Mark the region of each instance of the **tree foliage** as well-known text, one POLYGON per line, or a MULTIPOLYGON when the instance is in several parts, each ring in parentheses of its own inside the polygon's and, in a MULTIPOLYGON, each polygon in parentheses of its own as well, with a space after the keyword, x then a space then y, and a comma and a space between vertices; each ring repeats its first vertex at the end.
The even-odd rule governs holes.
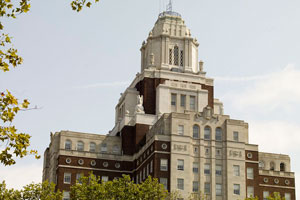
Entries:
MULTIPOLYGON (((16 127, 12 125, 14 118, 19 111, 27 109, 29 104, 28 100, 26 99, 21 102, 19 102, 17 98, 12 95, 8 90, 4 91, 4 89, 0 87, 0 163, 7 165, 11 165, 15 164, 15 157, 19 157, 21 158, 29 154, 34 154, 38 159, 39 157, 36 150, 28 150, 30 143, 30 135, 23 133, 18 133, 16 127)), ((13 48, 12 42, 12 38, 7 34, 3 33, 4 27, 0 20, 0 72, 5 72, 9 71, 11 67, 16 67, 21 64, 22 64, 23 60, 18 54, 17 49, 13 48)), ((30 8, 29 0, 21 0, 16 2, 12 2, 12 0, 0 0, 0 15, 1 19, 6 18, 10 18, 14 19, 17 15, 28 12, 30 8)))
MULTIPOLYGON (((285 198, 283 197, 281 197, 280 193, 276 192, 273 193, 273 194, 266 198, 269 200, 285 200, 285 198)), ((259 198, 257 197, 251 197, 249 198, 244 199, 246 200, 259 200, 259 198)))
POLYGON ((132 181, 128 175, 125 175, 121 178, 115 179, 112 181, 105 182, 101 182, 99 178, 97 178, 93 175, 90 175, 90 177, 82 177, 79 182, 71 187, 71 199, 82 200, 90 200, 88 199, 99 200, 103 199, 112 200, 137 200, 141 199, 146 200, 160 200, 168 198, 168 191, 164 189, 163 185, 159 183, 157 179, 153 179, 149 176, 142 184, 136 184, 132 181))
POLYGON ((62 192, 58 191, 55 191, 55 184, 53 183, 46 182, 35 184, 33 183, 26 186, 24 186, 22 190, 7 189, 6 186, 5 182, 0 183, 0 199, 3 200, 62 200, 62 192))
MULTIPOLYGON (((79 12, 81 11, 83 7, 87 7, 90 8, 92 4, 92 1, 82 0, 75 0, 71 2, 71 6, 73 10, 79 12)), ((95 3, 99 2, 99 0, 94 0, 94 4, 95 3)))

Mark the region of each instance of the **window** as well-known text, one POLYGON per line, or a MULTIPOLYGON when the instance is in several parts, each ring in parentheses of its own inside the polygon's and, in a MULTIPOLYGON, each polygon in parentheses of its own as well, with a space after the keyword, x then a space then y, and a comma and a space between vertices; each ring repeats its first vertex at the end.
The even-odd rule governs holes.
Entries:
POLYGON ((263 169, 265 165, 263 161, 259 161, 259 168, 262 168, 263 169))
POLYGON ((222 149, 216 148, 216 154, 217 156, 221 156, 222 149))
POLYGON ((205 155, 209 155, 209 148, 205 148, 205 155))
POLYGON ((238 165, 233 165, 233 172, 234 176, 240 176, 240 166, 238 165))
POLYGON ((63 200, 70 200, 70 192, 64 191, 63 194, 63 200))
POLYGON ((173 50, 171 49, 169 49, 169 64, 172 65, 173 63, 173 50))
POLYGON ((280 171, 284 172, 285 170, 285 164, 284 163, 280 163, 280 171))
POLYGON ((153 160, 151 160, 150 165, 150 173, 154 172, 153 171, 153 160))
POLYGON ((180 66, 184 67, 183 66, 184 60, 184 52, 182 49, 180 52, 180 66))
POLYGON ((71 173, 64 173, 64 184, 71 184, 71 173))
POLYGON ((219 126, 217 129, 216 127, 216 132, 215 139, 218 141, 222 141, 222 130, 219 126))
POLYGON ((211 136, 211 128, 208 126, 206 126, 204 130, 204 138, 205 140, 209 140, 211 136))
POLYGON ((211 189, 210 188, 210 183, 209 182, 205 182, 204 187, 204 192, 205 194, 209 194, 211 189))
POLYGON ((184 179, 178 178, 177 179, 177 189, 184 190, 184 179))
POLYGON ((96 150, 96 144, 93 142, 91 142, 90 145, 90 152, 95 152, 96 150))
POLYGON ((239 133, 236 131, 234 131, 233 134, 233 140, 235 141, 239 141, 239 133))
POLYGON ((178 159, 178 163, 177 168, 178 170, 182 170, 183 172, 184 168, 184 160, 180 159, 178 159))
POLYGON ((275 163, 274 162, 270 162, 270 170, 274 171, 275 169, 275 163))
POLYGON ((285 193, 285 200, 291 200, 291 194, 289 193, 285 193))
POLYGON ((199 190, 199 182, 197 181, 193 181, 193 192, 198 192, 199 190))
POLYGON ((193 165, 193 173, 198 173, 199 169, 199 163, 198 162, 194 162, 193 165))
POLYGON ((81 173, 77 173, 76 176, 76 181, 81 184, 82 183, 81 180, 82 174, 81 173))
POLYGON ((238 184, 234 184, 234 189, 233 193, 237 195, 240 195, 240 185, 238 184))
POLYGON ((222 194, 222 184, 216 184, 216 194, 217 196, 221 196, 222 194))
POLYGON ((175 46, 174 49, 174 65, 178 66, 179 64, 179 51, 178 46, 175 46))
POLYGON ((190 110, 194 110, 197 108, 195 107, 196 97, 195 96, 190 96, 190 110))
POLYGON ((200 133, 200 129, 198 125, 194 125, 193 128, 193 138, 199 138, 200 133))
POLYGON ((113 148, 113 153, 117 154, 120 153, 120 149, 118 145, 114 145, 113 148))
POLYGON ((142 169, 140 172, 140 183, 142 183, 142 169))
POLYGON ((109 178, 108 176, 102 176, 102 179, 101 177, 102 182, 106 182, 110 179, 109 178))
POLYGON ((263 200, 268 200, 269 194, 269 192, 267 191, 263 191, 263 200))
POLYGON ((107 151, 107 144, 106 143, 102 143, 101 146, 101 151, 102 153, 106 153, 107 151))
POLYGON ((146 170, 144 166, 143 171, 143 181, 145 179, 146 175, 146 170))
POLYGON ((253 179, 254 178, 253 169, 254 168, 247 168, 247 179, 253 179))
POLYGON ((184 126, 183 125, 179 125, 178 128, 178 134, 180 135, 184 135, 184 126))
POLYGON ((200 153, 199 152, 199 148, 195 146, 194 147, 194 154, 200 153))
POLYGON ((163 171, 168 171, 168 159, 161 159, 160 162, 160 170, 163 171))
POLYGON ((185 107, 186 105, 186 95, 181 95, 181 99, 180 104, 181 107, 185 107))
POLYGON ((222 166, 220 165, 216 165, 216 174, 217 176, 221 176, 222 174, 222 166))
POLYGON ((82 141, 78 141, 77 144, 77 151, 84 151, 84 143, 82 141))
POLYGON ((209 175, 210 173, 210 164, 205 164, 204 167, 204 173, 205 175, 209 175))
POLYGON ((165 189, 167 190, 168 188, 168 179, 166 178, 160 178, 160 183, 163 184, 165 189))
POLYGON ((176 106, 176 102, 177 96, 176 94, 171 94, 171 104, 172 106, 176 106))
POLYGON ((70 140, 66 140, 65 143, 65 150, 71 150, 72 148, 72 144, 70 140))
POLYGON ((247 186, 247 196, 248 198, 253 197, 254 197, 254 187, 252 186, 247 186))
POLYGON ((149 164, 148 162, 147 167, 146 175, 148 178, 149 174, 149 164))
POLYGON ((136 178, 136 182, 138 185, 139 176, 137 173, 136 178))

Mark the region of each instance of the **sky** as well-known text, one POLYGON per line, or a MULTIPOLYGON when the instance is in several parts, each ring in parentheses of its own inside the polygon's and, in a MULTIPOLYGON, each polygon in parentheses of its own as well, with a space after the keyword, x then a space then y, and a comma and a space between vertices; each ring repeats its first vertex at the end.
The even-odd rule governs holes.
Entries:
MULTIPOLYGON (((4 20, 5 31, 13 37, 13 43, 24 59, 24 64, 6 73, 0 73, 0 91, 8 89, 20 99, 28 98, 32 107, 37 106, 38 109, 19 113, 14 122, 20 131, 32 134, 31 147, 38 150, 41 155, 49 144, 50 133, 65 130, 105 134, 114 127, 114 108, 120 96, 140 69, 140 48, 157 19, 159 12, 163 10, 167 0, 104 0, 79 13, 72 11, 68 0, 32 0, 30 13, 20 15, 14 20, 4 20)), ((295 155, 300 154, 300 119, 298 115, 300 111, 300 11, 300 1, 262 0, 173 0, 173 10, 181 14, 192 34, 199 42, 199 58, 204 61, 204 68, 208 77, 215 78, 215 97, 223 101, 225 113, 235 119, 244 120, 249 123, 249 135, 250 143, 259 145, 259 151, 287 154, 291 157, 291 170, 296 173, 296 185, 300 185, 300 159, 295 155)), ((17 161, 16 165, 9 167, 0 166, 0 181, 6 180, 8 187, 20 188, 33 181, 41 182, 43 159, 37 160, 30 156, 17 161)), ((300 194, 300 190, 298 186, 296 194, 300 194)))

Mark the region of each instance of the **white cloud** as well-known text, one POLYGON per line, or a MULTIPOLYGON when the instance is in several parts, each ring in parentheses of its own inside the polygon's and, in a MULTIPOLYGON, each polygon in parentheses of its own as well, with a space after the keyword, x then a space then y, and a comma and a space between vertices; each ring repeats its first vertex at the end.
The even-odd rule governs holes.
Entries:
POLYGON ((231 103, 236 108, 243 110, 246 108, 256 107, 257 108, 262 108, 267 111, 271 111, 279 108, 280 107, 284 109, 286 108, 291 109, 291 104, 298 104, 300 101, 300 70, 294 67, 294 65, 288 64, 283 70, 275 72, 271 74, 263 76, 259 76, 239 78, 223 78, 223 80, 243 81, 248 80, 253 80, 248 88, 244 90, 239 90, 239 93, 230 92, 225 95, 224 99, 231 103))
POLYGON ((107 87, 112 87, 125 86, 130 84, 130 82, 128 81, 124 81, 122 82, 105 82, 92 84, 88 85, 81 86, 75 87, 78 89, 87 89, 92 88, 107 87))
POLYGON ((32 165, 34 164, 29 165, 21 164, 23 165, 7 166, 8 167, 1 166, 0 169, 0 181, 1 183, 4 179, 6 183, 8 188, 20 189, 24 186, 33 182, 36 183, 40 183, 42 180, 42 166, 39 164, 32 165))

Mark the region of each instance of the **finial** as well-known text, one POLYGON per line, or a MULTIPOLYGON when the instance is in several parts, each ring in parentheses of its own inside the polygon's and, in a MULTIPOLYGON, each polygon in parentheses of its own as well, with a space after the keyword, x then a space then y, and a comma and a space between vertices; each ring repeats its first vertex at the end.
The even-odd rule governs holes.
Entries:
POLYGON ((172 0, 169 0, 169 4, 167 6, 166 11, 168 12, 172 12, 173 11, 172 6, 172 0))
POLYGON ((199 63, 200 72, 203 72, 203 67, 204 63, 201 59, 199 63))

